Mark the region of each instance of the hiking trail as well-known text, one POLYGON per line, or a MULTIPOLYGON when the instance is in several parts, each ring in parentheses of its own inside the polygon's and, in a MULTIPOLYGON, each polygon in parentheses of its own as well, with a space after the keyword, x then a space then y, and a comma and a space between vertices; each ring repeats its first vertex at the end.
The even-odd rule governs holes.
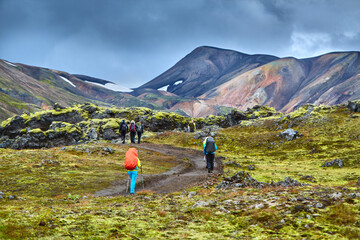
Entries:
MULTIPOLYGON (((221 157, 215 157, 215 163, 214 172, 211 174, 208 173, 204 159, 204 155, 202 151, 175 147, 168 145, 164 145, 147 143, 143 143, 140 145, 131 144, 130 146, 136 147, 140 151, 139 158, 142 161, 147 162, 141 158, 141 150, 149 150, 176 157, 176 159, 180 164, 166 172, 159 174, 150 175, 146 174, 141 175, 141 171, 139 169, 136 185, 136 192, 145 190, 146 191, 152 191, 158 193, 169 193, 183 190, 192 186, 200 185, 215 175, 220 174, 223 172, 221 157), (142 177, 144 181, 144 190, 143 187, 142 177), (188 158, 188 162, 183 160, 188 158)), ((107 196, 126 195, 127 179, 126 177, 125 179, 117 181, 114 185, 99 191, 94 194, 96 196, 107 196)))

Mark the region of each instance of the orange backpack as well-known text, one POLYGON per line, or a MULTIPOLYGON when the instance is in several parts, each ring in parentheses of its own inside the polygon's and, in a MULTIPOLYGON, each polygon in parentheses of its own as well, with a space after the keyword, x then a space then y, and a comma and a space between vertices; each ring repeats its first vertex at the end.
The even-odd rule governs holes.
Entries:
POLYGON ((134 170, 137 166, 138 160, 137 156, 137 152, 136 148, 131 148, 126 152, 125 157, 125 163, 124 165, 127 170, 134 170))

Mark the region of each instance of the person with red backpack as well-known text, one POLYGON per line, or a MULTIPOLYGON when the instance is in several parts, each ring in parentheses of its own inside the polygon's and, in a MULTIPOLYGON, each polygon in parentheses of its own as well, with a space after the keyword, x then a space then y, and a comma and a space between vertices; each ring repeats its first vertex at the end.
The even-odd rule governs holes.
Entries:
POLYGON ((131 143, 135 143, 136 127, 135 122, 133 119, 130 124, 130 135, 131 143))
POLYGON ((125 157, 125 163, 124 165, 127 170, 128 170, 128 174, 130 178, 131 182, 130 183, 130 194, 133 195, 135 194, 135 188, 137 176, 137 170, 139 170, 139 168, 142 168, 142 165, 138 157, 138 153, 136 148, 131 148, 126 152, 125 157))
POLYGON ((206 163, 208 171, 208 173, 212 173, 214 168, 215 151, 217 150, 217 145, 216 147, 215 140, 210 136, 204 140, 203 147, 203 151, 206 157, 206 163))

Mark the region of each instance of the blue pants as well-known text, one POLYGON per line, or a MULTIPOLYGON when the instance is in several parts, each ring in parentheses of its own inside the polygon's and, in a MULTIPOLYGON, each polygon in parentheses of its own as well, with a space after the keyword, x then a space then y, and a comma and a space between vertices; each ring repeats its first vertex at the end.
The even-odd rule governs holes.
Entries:
POLYGON ((128 171, 128 174, 131 180, 130 187, 130 193, 135 193, 135 188, 137 176, 137 171, 128 171))

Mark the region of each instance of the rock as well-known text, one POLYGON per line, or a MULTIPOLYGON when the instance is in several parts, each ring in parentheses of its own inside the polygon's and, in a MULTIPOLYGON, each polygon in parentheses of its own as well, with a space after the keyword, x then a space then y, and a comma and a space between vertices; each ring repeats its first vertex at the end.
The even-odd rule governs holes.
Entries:
POLYGON ((232 205, 233 201, 231 200, 226 200, 222 202, 224 205, 228 205, 228 206, 232 205))
POLYGON ((97 129, 91 128, 88 133, 88 135, 89 139, 96 140, 97 140, 99 136, 98 137, 98 132, 95 130, 97 129))
POLYGON ((257 204, 253 207, 256 209, 262 209, 266 206, 262 203, 258 204, 257 204))
POLYGON ((226 117, 228 121, 230 126, 236 125, 243 120, 247 120, 249 119, 246 115, 245 113, 235 110, 232 110, 232 112, 227 115, 226 116, 226 117))
POLYGON ((312 182, 316 182, 316 179, 314 177, 309 175, 304 175, 306 176, 303 176, 299 179, 304 180, 306 180, 312 182))
POLYGON ((4 193, 0 191, 0 195, 6 195, 4 193))
POLYGON ((290 128, 291 129, 288 129, 280 133, 280 137, 284 138, 288 141, 291 141, 300 136, 298 133, 298 131, 296 131, 290 128))
POLYGON ((40 165, 42 166, 45 165, 59 165, 59 162, 51 160, 52 159, 46 159, 42 161, 40 165))
POLYGON ((331 194, 329 196, 330 199, 334 200, 338 200, 342 197, 342 193, 338 192, 331 194))
POLYGON ((196 139, 201 139, 206 137, 208 135, 204 132, 199 132, 195 133, 195 134, 193 138, 196 139))
POLYGON ((343 161, 340 159, 336 159, 332 161, 328 161, 323 164, 322 167, 327 167, 336 166, 340 168, 342 168, 344 165, 343 161))
POLYGON ((39 224, 39 226, 46 226, 46 223, 44 221, 40 221, 39 224))
POLYGON ((205 207, 209 206, 209 203, 205 201, 200 201, 196 202, 193 206, 193 208, 198 207, 205 206, 205 207))
POLYGON ((227 213, 225 214, 230 214, 231 212, 222 207, 221 207, 218 209, 222 212, 227 213))
POLYGON ((235 187, 241 188, 248 187, 260 188, 269 187, 283 187, 304 186, 308 186, 308 184, 304 184, 290 178, 291 177, 286 177, 284 181, 274 182, 276 183, 272 182, 271 184, 262 182, 258 182, 258 181, 251 177, 249 173, 245 171, 237 172, 237 173, 231 177, 226 178, 215 188, 220 189, 225 189, 235 187))
POLYGON ((188 198, 192 198, 194 195, 195 197, 197 193, 194 191, 193 191, 189 193, 188 198))
POLYGON ((3 199, 3 195, 0 195, 0 200, 3 199))
POLYGON ((103 133, 103 139, 106 140, 110 140, 119 138, 119 134, 118 134, 113 130, 115 129, 109 128, 108 128, 104 130, 103 133))
POLYGON ((256 169, 255 165, 249 165, 248 168, 250 170, 255 170, 256 169))
POLYGON ((305 212, 309 211, 309 210, 308 206, 301 204, 297 205, 295 205, 293 209, 294 214, 295 213, 303 211, 307 211, 305 212))
POLYGON ((18 198, 14 195, 10 195, 8 198, 11 200, 16 200, 18 198))
POLYGON ((3 128, 0 129, 0 136, 7 136, 11 138, 15 138, 16 136, 20 135, 20 131, 26 127, 25 125, 25 121, 22 117, 18 116, 15 116, 15 117, 11 119, 10 123, 3 128))
POLYGON ((241 166, 241 164, 231 161, 229 162, 225 162, 224 165, 237 167, 240 168, 241 166))
POLYGON ((115 152, 114 151, 111 147, 104 147, 103 150, 105 152, 107 152, 111 154, 115 152))
POLYGON ((58 111, 64 109, 66 109, 58 103, 55 103, 53 107, 54 110, 58 111))
POLYGON ((273 186, 280 187, 278 186, 285 187, 302 186, 308 186, 308 184, 304 184, 290 178, 291 177, 286 177, 284 181, 280 181, 275 183, 270 184, 273 186))
POLYGON ((347 105, 347 107, 351 110, 349 111, 356 112, 360 112, 360 106, 358 102, 353 101, 349 101, 347 105))
MULTIPOLYGON (((346 196, 352 199, 356 198, 360 196, 360 194, 356 193, 351 193, 346 196)), ((1 194, 1 193, 0 192, 0 194, 1 194)))
POLYGON ((315 206, 317 208, 323 208, 325 206, 321 203, 316 203, 315 206))

